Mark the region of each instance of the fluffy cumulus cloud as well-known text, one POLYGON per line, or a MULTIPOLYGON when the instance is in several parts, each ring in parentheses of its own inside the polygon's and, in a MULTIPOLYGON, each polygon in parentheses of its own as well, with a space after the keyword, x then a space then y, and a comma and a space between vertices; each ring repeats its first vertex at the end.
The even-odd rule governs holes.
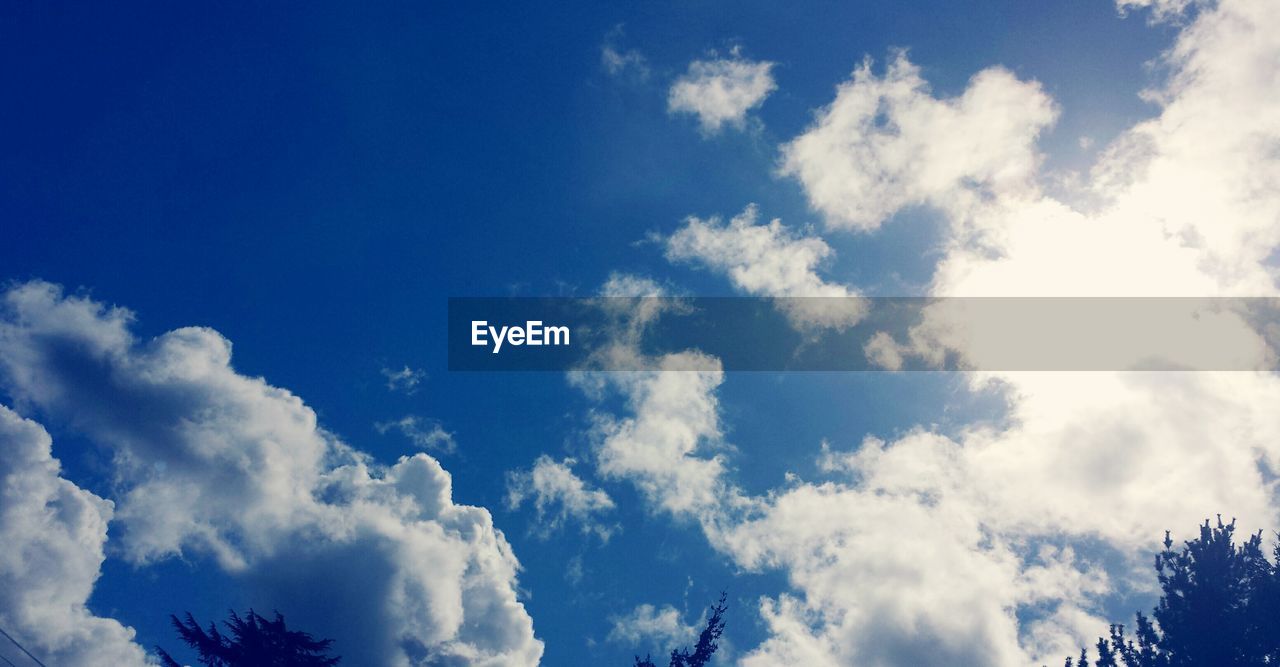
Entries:
POLYGON ((974 203, 995 195, 1013 195, 1030 188, 1038 161, 1034 146, 1037 135, 1056 118, 1056 107, 1036 83, 1022 81, 1003 68, 992 68, 976 74, 960 97, 935 99, 917 67, 909 62, 905 53, 899 53, 889 62, 883 76, 876 76, 868 59, 855 72, 851 80, 839 86, 835 100, 820 112, 815 126, 783 147, 781 171, 800 180, 811 204, 832 228, 874 230, 893 212, 908 205, 974 203))
MULTIPOLYGON (((655 508, 699 524, 715 548, 747 572, 774 569, 785 572, 794 592, 759 601, 770 638, 742 657, 743 664, 890 665, 921 664, 1025 664, 1035 655, 1053 656, 1072 649, 1105 624, 1093 614, 1093 597, 1106 592, 1107 576, 1067 547, 1034 543, 1012 517, 999 526, 991 522, 1002 499, 991 499, 979 492, 988 481, 970 470, 961 444, 922 430, 891 444, 872 439, 854 453, 825 451, 819 465, 836 479, 820 483, 798 482, 763 496, 747 496, 727 479, 720 441, 715 377, 692 380, 687 373, 632 374, 632 381, 616 383, 630 404, 631 416, 609 422, 623 427, 603 429, 598 445, 601 473, 634 481, 655 508), (1050 613, 1020 627, 1015 612, 1045 606, 1050 613), (676 406, 701 406, 690 412, 676 406)), ((631 620, 654 626, 663 616, 650 609, 631 620)), ((1036 519, 1029 509, 1019 518, 1034 526, 1036 519)))
POLYGON ((572 466, 577 462, 570 457, 558 462, 546 455, 541 455, 530 470, 510 471, 507 476, 507 504, 509 509, 517 509, 527 501, 531 502, 536 512, 537 532, 545 537, 572 521, 579 523, 584 532, 596 534, 606 542, 614 529, 599 522, 595 515, 607 513, 615 507, 612 499, 602 490, 593 488, 573 472, 572 466))
MULTIPOLYGON (((948 437, 918 428, 887 442, 872 438, 845 452, 824 448, 817 460, 823 479, 793 482, 762 496, 744 497, 726 478, 726 449, 691 444, 717 441, 716 378, 618 381, 633 412, 600 437, 601 469, 633 480, 660 509, 694 511, 712 545, 746 570, 777 569, 786 574, 792 590, 760 600, 768 638, 741 658, 747 665, 1020 665, 1056 662, 1105 632, 1104 606, 1149 586, 1150 550, 1166 529, 1185 531, 1215 512, 1237 517, 1248 530, 1280 528, 1274 472, 1280 464, 1279 379, 1270 373, 971 373, 972 387, 1003 394, 1009 410, 999 423, 974 425, 948 437), (695 483, 667 484, 678 464, 703 472, 695 483)), ((868 64, 859 69, 809 130, 783 148, 783 172, 796 178, 831 229, 875 230, 907 206, 930 206, 947 221, 931 293, 962 296, 1165 295, 1275 294, 1274 257, 1280 238, 1280 29, 1269 2, 1229 0, 1192 8, 1167 59, 1167 83, 1145 94, 1161 108, 1108 146, 1084 187, 1065 196, 1043 192, 1035 141, 1058 111, 1038 85, 998 68, 979 72, 957 98, 937 98, 904 55, 877 77, 868 64)), ((870 350, 890 366, 904 354, 927 352, 880 338, 870 350)), ((1166 17, 1192 4, 1159 2, 1153 17, 1166 17)), ((925 342, 966 355, 965 345, 940 337, 925 342)))
MULTIPOLYGON (((319 634, 336 638, 338 650, 353 664, 534 664, 543 649, 515 592, 518 563, 486 510, 452 502, 450 476, 430 455, 416 454, 387 467, 375 464, 317 425, 315 413, 293 394, 232 369, 230 342, 211 329, 185 328, 140 341, 131 331, 132 313, 81 297, 65 296, 57 286, 34 281, 6 291, 0 316, 0 366, 7 389, 21 408, 39 412, 100 444, 110 454, 120 554, 139 565, 183 554, 209 554, 227 571, 249 583, 258 605, 275 607, 319 634), (320 609, 360 609, 359 622, 337 623, 320 609), (349 569, 352 562, 362 563, 358 578, 349 569)), ((97 560, 110 505, 57 482, 57 496, 69 509, 54 516, 82 536, 87 553, 97 560)), ((68 585, 91 586, 82 558, 46 562, 46 578, 65 577, 68 585)), ((98 632, 126 635, 120 627, 98 621, 98 632)), ((34 456, 21 464, 48 471, 49 463, 34 456)), ((74 595, 64 594, 58 602, 75 611, 74 595)))
POLYGON ((654 506, 678 518, 714 521, 733 491, 726 486, 718 403, 713 391, 724 379, 717 360, 695 351, 665 355, 649 363, 657 370, 587 375, 575 380, 595 391, 613 391, 625 398, 631 416, 619 418, 608 414, 597 414, 595 428, 598 445, 595 452, 597 472, 607 478, 632 480, 654 506))
MULTIPOLYGON (((694 351, 663 356, 654 363, 672 372, 609 373, 603 385, 625 399, 628 415, 597 415, 595 458, 600 475, 634 482, 654 510, 700 525, 712 546, 745 571, 782 570, 794 591, 759 601, 769 638, 741 658, 744 665, 796 664, 1023 664, 1033 656, 1071 650, 1105 623, 1094 615, 1091 596, 1104 592, 1107 577, 1068 548, 1046 543, 1033 545, 1012 527, 1006 534, 990 522, 997 502, 976 491, 989 481, 975 478, 959 443, 921 430, 891 445, 872 439, 854 453, 824 450, 818 465, 834 480, 821 483, 796 483, 762 496, 749 496, 732 482, 727 459, 733 450, 723 439, 717 394, 724 374, 705 370, 708 360, 694 351), (1049 606, 1051 613, 1022 628, 1015 611, 1049 606)), ((674 611, 641 606, 614 633, 633 627, 679 628, 674 611)))
POLYGON ((744 127, 748 111, 759 106, 777 88, 772 73, 773 63, 752 61, 742 58, 736 48, 728 58, 692 61, 686 73, 673 82, 668 94, 668 111, 696 115, 704 134, 717 134, 726 125, 739 128, 744 127))
POLYGON ((0 621, 0 626, 33 653, 50 665, 141 665, 147 662, 145 651, 134 642, 134 631, 115 620, 94 615, 85 605, 99 576, 113 503, 84 490, 60 475, 60 463, 52 456, 50 435, 38 424, 23 418, 5 406, 0 406, 0 503, 0 621))
POLYGON ((1277 398, 1276 389, 1254 381, 1234 389, 1254 392, 1243 406, 1224 400, 1224 394, 1190 384, 1170 386, 1170 378, 1157 374, 1136 377, 1108 376, 1111 381, 1131 384, 1127 396, 1089 379, 1041 377, 1055 392, 1023 382, 1015 387, 1035 399, 1015 401, 1011 429, 976 428, 954 439, 918 429, 889 443, 869 438, 856 450, 821 457, 831 481, 799 484, 773 494, 755 518, 734 524, 717 536, 720 547, 748 570, 778 568, 785 572, 795 592, 761 602, 771 637, 749 655, 745 664, 959 664, 1020 665, 1060 659, 1104 632, 1103 601, 1149 567, 1149 551, 1165 528, 1188 530, 1208 512, 1224 510, 1255 527, 1274 526, 1273 491, 1252 448, 1268 446, 1267 460, 1274 461, 1276 422, 1262 407, 1277 398), (1113 580, 1099 563, 1111 552, 1129 560, 1113 580), (1054 399, 1087 391, 1094 406, 1076 398, 1062 411, 1054 399), (1071 545, 1079 542, 1093 555, 1080 557, 1071 545), (1253 427, 1263 432, 1241 438, 1253 427))
POLYGON ((666 255, 669 260, 697 262, 717 271, 725 273, 737 288, 751 295, 786 297, 778 301, 778 305, 798 329, 807 330, 830 327, 843 328, 855 324, 865 315, 866 305, 848 286, 826 281, 817 274, 817 267, 833 254, 830 246, 820 238, 797 236, 775 219, 766 224, 758 224, 758 208, 751 205, 726 224, 717 218, 703 219, 690 217, 682 228, 666 240, 666 255))
POLYGON ((746 568, 783 568, 797 594, 762 600, 762 614, 772 636, 743 660, 748 665, 804 664, 829 665, 1021 664, 1026 660, 1017 649, 1017 625, 1009 611, 1016 605, 1019 562, 1007 545, 989 540, 979 518, 962 506, 948 502, 923 503, 910 495, 925 489, 879 489, 872 485, 804 484, 776 497, 760 518, 733 528, 725 546, 746 568))

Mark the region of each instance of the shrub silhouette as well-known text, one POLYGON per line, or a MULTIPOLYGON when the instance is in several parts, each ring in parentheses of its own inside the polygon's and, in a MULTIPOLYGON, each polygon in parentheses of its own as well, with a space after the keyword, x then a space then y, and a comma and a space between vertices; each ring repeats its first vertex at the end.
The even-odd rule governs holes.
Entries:
MULTIPOLYGON (((709 664, 712 656, 719 647, 718 642, 724 630, 723 614, 727 610, 726 601, 726 594, 722 592, 717 602, 711 609, 711 613, 693 649, 684 648, 676 649, 671 652, 668 667, 703 667, 709 664)), ((644 659, 635 657, 634 667, 657 667, 647 654, 644 659)))
MULTIPOLYGON (((171 615, 171 623, 183 641, 199 654, 200 663, 208 667, 330 667, 339 663, 340 658, 326 656, 332 640, 316 640, 308 633, 287 629, 283 616, 276 612, 274 620, 268 620, 251 609, 243 619, 231 610, 229 620, 224 622, 231 635, 223 635, 214 623, 210 623, 207 631, 201 628, 188 611, 184 621, 171 615)), ((181 667, 179 663, 160 647, 155 647, 163 667, 181 667)))
MULTIPOLYGON (((1134 637, 1127 637, 1124 625, 1112 625, 1108 637, 1098 639, 1094 667, 1247 667, 1280 665, 1280 541, 1273 548, 1275 563, 1264 555, 1261 531, 1249 537, 1240 547, 1234 544, 1235 521, 1223 525, 1220 515, 1214 527, 1206 520, 1199 530, 1199 536, 1176 551, 1168 532, 1154 562, 1163 595, 1149 618, 1137 612, 1134 637)), ((1086 649, 1076 661, 1066 658, 1066 667, 1090 667, 1086 649)))

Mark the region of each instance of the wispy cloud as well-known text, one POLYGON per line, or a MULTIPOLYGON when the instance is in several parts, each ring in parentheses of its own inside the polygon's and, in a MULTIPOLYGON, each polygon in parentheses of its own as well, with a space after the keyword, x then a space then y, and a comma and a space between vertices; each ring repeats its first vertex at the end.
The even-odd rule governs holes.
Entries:
POLYGON ((698 629, 690 624, 686 624, 680 611, 669 605, 658 607, 648 603, 638 605, 627 614, 611 618, 612 626, 607 636, 608 641, 622 643, 632 646, 655 644, 662 650, 668 650, 675 646, 689 641, 697 636, 698 629))
POLYGON ((576 461, 570 457, 558 462, 546 455, 541 455, 530 470, 511 471, 507 473, 507 507, 516 510, 528 500, 532 502, 536 512, 536 533, 545 538, 571 521, 579 523, 584 533, 593 533, 606 542, 618 526, 608 526, 598 521, 595 516, 612 511, 615 502, 602 490, 593 488, 571 471, 576 461))
POLYGON ((418 369, 413 369, 406 365, 397 370, 386 367, 381 368, 381 373, 386 380, 386 388, 390 391, 395 392, 399 391, 411 395, 416 392, 420 384, 426 377, 426 373, 418 369))
POLYGON ((646 59, 639 51, 632 49, 625 51, 620 51, 607 43, 601 50, 601 63, 609 74, 616 76, 630 73, 642 79, 649 77, 649 67, 646 59))
POLYGON ((674 261, 694 261, 726 274, 737 288, 751 295, 787 297, 828 297, 824 298, 790 298, 778 302, 794 326, 804 332, 824 328, 844 328, 857 323, 865 314, 867 307, 854 290, 844 285, 826 281, 817 274, 817 266, 833 254, 828 244, 820 238, 798 236, 775 219, 766 224, 757 224, 758 208, 750 204, 743 212, 724 224, 719 218, 700 219, 693 216, 666 241, 666 257, 674 261))
POLYGON ((456 444, 453 433, 446 431, 438 421, 419 417, 415 415, 407 415, 396 420, 376 423, 374 428, 381 434, 385 434, 391 431, 397 431, 419 448, 426 451, 434 451, 442 453, 454 453, 456 449, 456 444))
POLYGON ((619 25, 608 33, 601 48, 601 64, 611 76, 620 77, 632 77, 639 81, 644 81, 649 78, 651 71, 647 58, 637 49, 618 46, 624 35, 623 26, 619 25))

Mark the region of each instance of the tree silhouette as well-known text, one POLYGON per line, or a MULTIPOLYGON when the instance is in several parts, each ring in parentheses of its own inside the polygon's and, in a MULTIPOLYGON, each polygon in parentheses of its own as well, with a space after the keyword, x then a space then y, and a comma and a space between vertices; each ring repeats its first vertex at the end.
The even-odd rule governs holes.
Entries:
MULTIPOLYGON (((332 640, 316 640, 308 633, 287 629, 283 616, 276 612, 274 620, 267 620, 251 609, 243 620, 233 610, 225 624, 231 636, 223 635, 214 623, 210 623, 206 632, 187 611, 185 622, 171 614, 171 623, 183 641, 198 653, 200 662, 207 667, 330 667, 339 663, 340 658, 326 656, 332 640)), ((164 667, 182 667, 165 650, 157 646, 156 651, 164 667)))
MULTIPOLYGON (((727 610, 726 599, 726 593, 722 592, 717 602, 711 609, 711 613, 693 649, 683 648, 671 650, 669 667, 703 667, 709 664, 712 656, 719 647, 718 642, 724 630, 723 614, 727 610)), ((635 656, 634 667, 657 667, 647 654, 644 659, 635 656)))
MULTIPOLYGON (((1206 519, 1196 540, 1188 541, 1176 552, 1168 532, 1154 562, 1163 594, 1149 619, 1137 612, 1134 637, 1127 637, 1123 625, 1112 625, 1108 638, 1100 638, 1096 646, 1097 660, 1093 667, 1247 667, 1280 665, 1280 540, 1273 549, 1274 563, 1263 552, 1261 532, 1250 536, 1240 547, 1234 544, 1235 521, 1224 525, 1220 517, 1213 528, 1206 519)), ((1065 667, 1089 667, 1087 651, 1083 651, 1077 662, 1067 657, 1065 667)))

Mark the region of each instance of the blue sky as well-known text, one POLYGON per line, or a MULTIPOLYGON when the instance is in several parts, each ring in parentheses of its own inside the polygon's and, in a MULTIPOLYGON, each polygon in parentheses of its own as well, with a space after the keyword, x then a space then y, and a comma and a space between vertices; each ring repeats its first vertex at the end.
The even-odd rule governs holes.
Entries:
MULTIPOLYGON (((815 267, 822 284, 876 296, 983 291, 993 285, 1041 285, 1044 292, 1147 294, 1156 283, 1178 293, 1268 293, 1274 289, 1270 200, 1241 203, 1210 182, 1182 210, 1240 220, 1238 234, 1198 228, 1182 246, 1204 255, 1180 260, 1124 238, 1115 258, 1075 257, 1099 285, 1056 273, 993 274, 988 282, 964 282, 984 270, 959 230, 999 215, 965 210, 952 195, 976 179, 989 199, 1027 205, 1030 218, 1066 209, 1088 220, 1171 220, 1147 190, 1106 180, 1099 165, 1129 167, 1126 138, 1143 133, 1156 147, 1185 145, 1171 129, 1187 116, 1209 128, 1235 123, 1200 103, 1197 74, 1217 66, 1246 73, 1221 85, 1229 94, 1243 91, 1270 44, 1233 59, 1204 26, 1226 14, 1261 21, 1248 2, 1161 3, 1122 11, 1109 2, 1023 3, 605 3, 513 8, 396 4, 243 7, 154 3, 9 6, 0 11, 0 79, 10 101, 0 109, 0 276, 14 291, 36 279, 64 286, 54 305, 114 304, 136 314, 122 359, 145 354, 146 341, 183 327, 209 327, 234 344, 233 371, 290 391, 315 412, 322 429, 386 467, 419 450, 408 433, 376 426, 408 417, 451 434, 455 449, 427 451, 452 478, 452 502, 487 508, 522 570, 502 583, 525 606, 546 665, 626 664, 632 653, 670 645, 658 630, 623 640, 628 614, 670 604, 691 625, 722 588, 730 593, 726 658, 767 664, 820 646, 832 663, 911 664, 918 651, 1000 665, 1053 652, 1150 599, 1134 561, 1146 563, 1145 543, 1204 514, 1237 509, 1260 527, 1275 527, 1269 487, 1242 472, 1164 515, 1148 511, 1141 490, 1177 487, 1178 467, 1165 480, 1131 479, 1135 519, 1111 524, 1036 505, 1039 518, 977 522, 1025 563, 1008 567, 1003 554, 974 568, 1017 571, 1071 559, 1038 551, 1045 544, 1076 545, 1083 557, 1052 571, 1111 583, 1084 596, 1013 597, 990 613, 1014 624, 992 633, 1006 648, 983 653, 935 627, 916 643, 849 621, 875 609, 820 596, 821 568, 773 546, 752 546, 748 524, 711 511, 672 512, 644 469, 607 467, 609 445, 599 426, 635 416, 637 389, 617 386, 598 399, 557 373, 453 374, 445 369, 445 309, 448 296, 592 296, 616 273, 692 294, 759 294, 802 286, 735 282, 730 269, 768 258, 715 257, 715 248, 673 259, 670 240, 693 216, 719 225, 756 203, 761 224, 782 219, 782 242, 815 238, 828 249, 815 267), (911 93, 912 105, 964 97, 978 73, 999 65, 1017 110, 1045 101, 1053 112, 992 139, 1014 138, 998 165, 1021 158, 1024 132, 1037 163, 1016 192, 978 166, 937 187, 883 167, 905 203, 867 228, 850 225, 803 172, 784 168, 788 146, 811 131, 865 57, 879 81, 900 49, 928 86, 911 93), (768 63, 771 91, 713 133, 670 105, 670 90, 695 62, 768 63), (545 528, 531 501, 509 508, 509 472, 529 470, 543 453, 610 498, 611 509, 545 528), (803 601, 811 642, 768 622, 760 599, 803 601), (413 389, 389 387, 384 370, 422 373, 413 389), (1181 60, 1161 56, 1178 42, 1197 57, 1181 60), (580 529, 584 521, 609 528, 608 540, 580 529), (627 61, 610 69, 606 51, 627 61)), ((712 383, 717 423, 689 456, 726 462, 715 492, 750 498, 765 517, 801 491, 863 493, 883 462, 819 463, 822 450, 857 452, 868 435, 898 446, 925 470, 940 438, 969 453, 1034 441, 1051 450, 1066 441, 1061 423, 1008 436, 1010 414, 1029 423, 1091 388, 1007 380, 1044 403, 1007 405, 1004 391, 959 374, 858 374, 730 374, 712 383)), ((188 610, 205 620, 253 603, 323 633, 346 622, 314 588, 332 585, 371 606, 386 603, 362 588, 361 563, 326 554, 298 575, 280 571, 278 545, 234 568, 196 540, 138 558, 117 513, 87 609, 136 630, 136 644, 176 647, 166 614, 188 610)), ((136 480, 118 470, 121 451, 140 458, 132 428, 79 416, 77 411, 181 414, 189 399, 84 397, 102 407, 67 408, 31 383, 13 379, 27 359, 9 350, 0 403, 47 429, 65 480, 118 506, 136 480)), ((1253 424, 1273 387, 1263 377, 1243 390, 1186 378, 1193 391, 1246 395, 1224 433, 1253 424)), ((43 340, 11 302, 1 346, 43 340)), ((35 375, 84 390, 84 371, 38 367, 35 375)), ((1136 399, 1128 380, 1098 381, 1145 406, 1161 403, 1159 386, 1136 399)), ((1115 428, 1157 439, 1160 416, 1132 409, 1143 425, 1115 428)), ((1240 95, 1239 114, 1264 117, 1273 97, 1240 95)), ((986 127, 1000 125, 979 90, 972 114, 986 127)), ((861 552, 831 559, 863 572, 878 560, 861 552)), ((1198 164, 1196 155, 1157 148, 1172 165, 1198 164)), ((1261 156, 1248 173, 1274 176, 1274 159, 1261 156)), ((1004 488, 1000 479, 977 476, 964 489, 1004 488)), ((1192 196, 1172 177, 1149 190, 1192 196)), ((1055 240, 1064 254, 1099 245, 1087 234, 1078 245, 1055 240)), ((1110 434, 1075 434, 1109 452, 1110 434)), ((873 149, 854 163, 893 161, 873 149)), ((423 579, 433 579, 431 562, 413 562, 423 579)), ((1211 157, 1232 163, 1238 143, 1211 157)), ((915 619, 909 605, 885 617, 915 619)), ((835 193, 853 202, 866 191, 835 193)))

